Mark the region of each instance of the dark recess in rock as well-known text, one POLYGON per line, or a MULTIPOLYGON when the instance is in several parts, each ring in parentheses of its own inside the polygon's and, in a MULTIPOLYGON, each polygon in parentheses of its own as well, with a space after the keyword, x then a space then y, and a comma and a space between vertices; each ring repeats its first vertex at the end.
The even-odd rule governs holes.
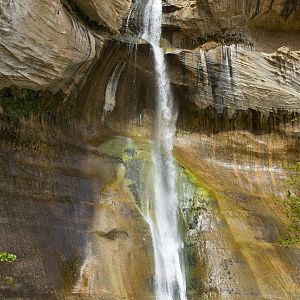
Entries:
POLYGON ((165 14, 172 13, 181 9, 181 8, 178 7, 174 5, 164 5, 163 8, 163 13, 165 14))
POLYGON ((62 3, 65 9, 80 22, 88 28, 93 31, 99 34, 112 33, 109 27, 102 23, 100 23, 90 19, 78 6, 74 1, 70 0, 61 0, 62 3))
POLYGON ((275 132, 280 133, 281 131, 281 125, 291 124, 295 120, 299 120, 299 113, 295 113, 282 110, 275 110, 272 112, 263 114, 258 111, 253 109, 243 110, 238 110, 230 117, 226 108, 221 112, 215 108, 209 107, 205 109, 200 109, 195 107, 192 110, 193 104, 189 104, 189 109, 185 109, 185 104, 181 103, 179 110, 178 125, 177 123, 178 128, 192 132, 205 132, 209 134, 237 130, 245 130, 257 135, 275 132))

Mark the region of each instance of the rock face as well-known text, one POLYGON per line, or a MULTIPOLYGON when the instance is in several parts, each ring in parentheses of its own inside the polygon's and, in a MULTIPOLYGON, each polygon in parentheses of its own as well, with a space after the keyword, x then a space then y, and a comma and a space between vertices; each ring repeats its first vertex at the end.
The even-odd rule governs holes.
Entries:
MULTIPOLYGON (((131 34, 139 29, 146 1, 114 0, 47 0, 39 1, 3 0, 0 5, 0 221, 0 250, 16 253, 18 259, 13 264, 0 266, 0 298, 37 299, 103 299, 154 300, 154 293, 152 244, 147 224, 141 213, 150 193, 147 187, 151 166, 150 143, 144 140, 151 138, 155 109, 155 82, 151 47, 131 34), (120 29, 131 8, 130 25, 123 36, 120 29), (130 136, 137 139, 120 138, 119 135, 130 136)), ((287 234, 286 217, 273 199, 286 193, 286 174, 280 165, 283 159, 292 162, 299 161, 300 137, 300 41, 299 4, 297 0, 241 0, 165 0, 164 5, 163 43, 175 101, 178 105, 177 136, 175 142, 175 152, 178 162, 181 220, 185 243, 189 300, 210 299, 300 299, 299 280, 299 246, 294 245, 287 249, 280 248, 276 238, 287 234)))
MULTIPOLYGON (((180 48, 184 48, 186 44, 191 46, 199 44, 202 41, 213 36, 228 39, 232 33, 238 39, 238 35, 242 35, 247 39, 254 42, 262 30, 270 30, 285 31, 286 37, 294 31, 299 31, 300 27, 299 16, 300 12, 298 0, 273 1, 263 0, 252 1, 244 0, 241 1, 237 0, 232 1, 228 0, 217 1, 197 0, 188 1, 166 0, 164 7, 165 16, 164 21, 164 25, 171 33, 172 39, 172 43, 178 45, 183 44, 180 48)), ((265 43, 267 37, 264 35, 265 43)))
POLYGON ((268 114, 273 111, 284 110, 292 112, 299 112, 300 104, 299 83, 298 79, 300 74, 300 51, 292 51, 285 47, 278 49, 275 53, 269 54, 253 51, 249 47, 236 45, 216 47, 207 51, 200 49, 196 49, 192 51, 184 50, 171 55, 170 60, 177 69, 172 69, 171 74, 175 86, 186 90, 186 102, 195 104, 197 108, 202 109, 209 107, 214 107, 220 114, 226 109, 231 117, 237 111, 244 111, 251 109, 268 114), (184 74, 177 72, 180 63, 184 74))
POLYGON ((6 250, 17 254, 18 260, 13 264, 1 264, 0 273, 0 299, 44 299, 84 299, 85 295, 89 299, 138 299, 153 300, 153 261, 152 244, 148 228, 127 186, 129 182, 124 179, 124 165, 117 156, 126 145, 121 148, 119 143, 112 147, 103 140, 89 142, 74 132, 66 135, 59 130, 53 134, 53 127, 40 129, 40 124, 28 124, 6 131, 1 126, 0 161, 1 168, 0 205, 1 235, 0 239, 1 251, 6 250))
POLYGON ((20 87, 24 87, 38 90, 45 89, 55 92, 62 90, 67 94, 80 83, 95 56, 95 38, 80 24, 67 14, 58 0, 52 1, 25 1, 14 0, 12 1, 2 1, 0 8, 0 54, 1 58, 0 65, 0 88, 13 85, 20 87))
MULTIPOLYGON (((285 191, 285 172, 282 168, 282 156, 291 161, 299 159, 299 140, 284 138, 280 134, 256 136, 240 131, 220 133, 210 137, 205 134, 196 133, 192 134, 183 133, 176 136, 177 156, 197 176, 200 182, 211 185, 205 189, 210 191, 210 197, 201 196, 208 202, 210 198, 217 199, 214 207, 204 210, 191 209, 195 213, 200 211, 199 216, 193 218, 189 225, 189 232, 195 235, 190 241, 189 253, 193 259, 190 260, 193 287, 203 287, 200 293, 213 299, 281 299, 296 298, 300 296, 299 281, 299 245, 288 249, 280 247, 277 241, 278 237, 286 235, 285 219, 280 208, 276 203, 276 197, 280 197, 285 191), (198 274, 204 270, 204 275, 198 274)), ((196 291, 191 289, 190 299, 199 299, 196 291)))
POLYGON ((80 271, 80 275, 74 289, 74 293, 82 295, 88 294, 94 299, 129 299, 133 297, 137 299, 154 299, 152 290, 153 270, 152 246, 151 237, 149 230, 128 189, 124 182, 123 174, 124 166, 120 165, 116 177, 116 181, 112 180, 101 192, 98 203, 96 201, 95 213, 86 248, 86 257, 80 271))
POLYGON ((1 127, 1 196, 0 201, 1 211, 0 216, 2 224, 1 229, 1 248, 17 253, 18 261, 15 265, 7 264, 2 264, 0 274, 0 299, 22 298, 40 299, 44 297, 50 299, 56 294, 58 298, 72 289, 76 282, 80 267, 84 260, 84 253, 90 221, 93 214, 92 206, 95 192, 105 181, 104 177, 92 171, 85 162, 87 162, 87 153, 83 150, 57 141, 64 136, 57 133, 56 137, 61 136, 55 142, 52 134, 48 135, 35 127, 30 126, 19 131, 11 126, 10 133, 1 127), (47 141, 40 139, 41 135, 47 136, 47 141), (10 284, 6 284, 6 278, 10 278, 10 284), (84 174, 89 174, 86 178, 84 174))
POLYGON ((88 0, 90 1, 82 0, 73 0, 91 20, 95 21, 108 27, 112 32, 118 33, 120 28, 122 25, 124 17, 127 15, 131 4, 131 0, 111 0, 107 1, 103 0, 88 0))
MULTIPOLYGON (((279 130, 288 131, 293 135, 297 135, 299 131, 298 117, 300 104, 299 89, 300 52, 291 50, 286 47, 279 48, 276 52, 269 54, 257 51, 245 45, 224 45, 210 44, 210 49, 197 48, 193 50, 166 48, 166 55, 175 98, 179 105, 178 128, 191 131, 203 130, 211 132, 240 129, 249 130, 256 133, 266 133, 279 130), (293 125, 284 129, 281 125, 288 124, 293 125)), ((113 40, 103 48, 103 54, 110 48, 110 55, 104 55, 102 60, 95 67, 91 73, 92 80, 84 89, 82 94, 79 98, 86 110, 87 118, 96 123, 100 120, 91 108, 97 106, 102 111, 101 120, 111 129, 127 133, 145 134, 151 125, 155 103, 152 100, 154 92, 153 74, 151 70, 152 58, 147 45, 138 45, 135 54, 126 47, 113 40), (127 105, 133 108, 128 111, 127 105)), ((81 115, 85 114, 81 109, 81 115)))

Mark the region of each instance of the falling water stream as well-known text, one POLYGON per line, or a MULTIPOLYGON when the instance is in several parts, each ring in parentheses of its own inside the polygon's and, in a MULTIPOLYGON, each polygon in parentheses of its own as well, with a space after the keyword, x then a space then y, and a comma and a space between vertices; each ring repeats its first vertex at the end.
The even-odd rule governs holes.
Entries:
MULTIPOLYGON (((173 141, 176 129, 177 112, 174 108, 169 79, 166 70, 166 66, 163 49, 160 48, 162 13, 162 0, 149 0, 145 9, 142 36, 152 46, 155 63, 155 73, 157 86, 156 101, 156 116, 152 147, 153 180, 150 180, 149 190, 154 191, 149 193, 149 201, 142 209, 145 218, 149 225, 152 237, 155 263, 155 292, 156 300, 186 300, 186 283, 184 266, 182 257, 183 247, 183 242, 179 233, 178 224, 178 200, 176 176, 176 166, 173 154, 173 141)), ((80 277, 73 292, 78 293, 88 288, 88 294, 97 294, 97 283, 98 277, 95 266, 98 260, 95 254, 98 250, 96 242, 96 250, 92 250, 92 245, 88 245, 86 259, 80 271, 80 277)), ((120 77, 125 65, 119 62, 113 72, 107 86, 105 101, 105 111, 109 112, 113 110, 116 102, 115 97, 120 77)), ((127 139, 128 148, 132 147, 132 140, 127 139)), ((136 48, 129 47, 129 52, 136 48)), ((128 28, 129 17, 126 24, 128 28)))
POLYGON ((181 300, 186 299, 186 286, 183 263, 182 264, 181 255, 183 245, 178 228, 178 199, 176 187, 176 171, 174 159, 172 154, 173 146, 173 140, 176 128, 176 121, 177 115, 173 106, 173 99, 170 87, 170 82, 166 70, 166 66, 163 49, 160 47, 162 12, 162 0, 149 0, 145 10, 142 38, 149 42, 152 46, 155 60, 155 69, 157 86, 156 105, 156 115, 152 156, 154 170, 153 174, 154 194, 154 203, 149 205, 146 215, 151 231, 153 242, 155 261, 155 268, 156 300, 173 300, 177 299, 181 300))

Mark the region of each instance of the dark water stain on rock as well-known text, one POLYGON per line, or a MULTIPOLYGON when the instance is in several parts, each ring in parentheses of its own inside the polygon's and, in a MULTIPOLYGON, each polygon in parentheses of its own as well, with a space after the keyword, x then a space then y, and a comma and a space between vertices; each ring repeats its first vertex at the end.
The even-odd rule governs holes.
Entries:
POLYGON ((260 12, 261 0, 257 0, 256 3, 256 5, 254 13, 251 17, 251 18, 255 18, 260 12))
POLYGON ((288 19, 292 13, 296 11, 298 7, 298 0, 285 0, 284 2, 284 6, 282 12, 281 11, 281 16, 286 19, 288 19))
POLYGON ((12 264, 0 266, 0 277, 11 277, 14 282, 14 288, 0 288, 1 297, 17 297, 35 299, 59 299, 66 292, 70 292, 75 282, 85 255, 84 251, 93 209, 93 202, 95 187, 101 184, 101 178, 96 184, 95 179, 86 173, 82 164, 88 157, 87 151, 82 148, 78 147, 79 141, 71 138, 71 134, 67 137, 64 133, 53 128, 42 129, 41 124, 34 125, 30 120, 25 127, 24 123, 7 123, 7 131, 13 132, 13 135, 1 131, 0 140, 0 219, 2 224, 0 238, 1 251, 8 250, 17 254, 17 260, 12 264))

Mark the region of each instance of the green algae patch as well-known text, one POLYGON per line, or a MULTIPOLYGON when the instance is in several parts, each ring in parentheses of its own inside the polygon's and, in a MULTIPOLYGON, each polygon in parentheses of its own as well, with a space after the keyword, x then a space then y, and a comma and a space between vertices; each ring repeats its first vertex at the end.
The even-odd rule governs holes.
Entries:
POLYGON ((292 237, 285 238, 283 237, 279 237, 277 241, 280 246, 286 248, 290 246, 291 245, 298 244, 300 241, 298 238, 292 237))
MULTIPOLYGON (((177 188, 178 192, 179 204, 183 214, 186 218, 185 222, 194 222, 195 220, 202 211, 207 211, 213 202, 211 196, 208 191, 199 184, 199 181, 191 171, 182 164, 177 164, 177 188)), ((191 223, 189 226, 191 227, 191 223)))
POLYGON ((192 171, 189 167, 184 164, 180 158, 176 157, 177 162, 179 166, 182 170, 190 182, 200 190, 202 195, 210 199, 211 200, 216 202, 217 200, 217 193, 212 186, 208 184, 201 178, 192 171))
POLYGON ((149 200, 149 195, 152 195, 152 191, 148 188, 151 186, 152 176, 152 169, 151 146, 150 141, 141 140, 137 140, 125 137, 119 136, 104 142, 98 146, 98 151, 108 159, 117 170, 119 165, 123 165, 124 169, 124 176, 122 176, 123 184, 127 186, 133 196, 135 203, 141 211, 144 211, 148 204, 149 200))
POLYGON ((117 137, 104 142, 98 147, 99 152, 109 157, 116 159, 122 163, 127 163, 133 160, 147 160, 151 159, 151 148, 148 141, 137 141, 130 138, 122 137, 117 137))
POLYGON ((290 245, 299 244, 300 240, 300 161, 293 164, 289 164, 286 162, 282 165, 289 173, 288 179, 286 183, 288 189, 285 197, 281 199, 276 199, 276 203, 281 206, 284 210, 289 223, 287 227, 288 232, 288 236, 283 237, 279 237, 277 241, 281 247, 289 247, 290 245))
POLYGON ((125 139, 115 138, 104 142, 98 147, 100 153, 107 156, 107 157, 117 159, 121 162, 125 151, 128 147, 128 145, 125 141, 125 139))

